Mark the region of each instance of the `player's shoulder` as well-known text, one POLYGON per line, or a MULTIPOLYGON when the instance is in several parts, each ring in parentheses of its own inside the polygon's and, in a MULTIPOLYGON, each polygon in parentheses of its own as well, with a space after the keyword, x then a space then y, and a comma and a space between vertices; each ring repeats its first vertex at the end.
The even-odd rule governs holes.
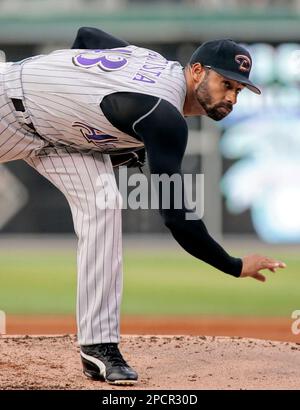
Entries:
POLYGON ((180 128, 181 132, 187 132, 187 123, 182 113, 178 109, 175 105, 166 100, 161 98, 157 106, 157 110, 154 111, 154 115, 158 118, 156 119, 159 120, 160 126, 163 124, 167 127, 171 126, 173 128, 180 128))
POLYGON ((131 45, 128 47, 132 47, 132 51, 133 50, 137 53, 144 54, 151 59, 156 60, 154 59, 161 60, 166 60, 167 62, 167 58, 160 53, 152 49, 141 47, 135 45, 131 45))

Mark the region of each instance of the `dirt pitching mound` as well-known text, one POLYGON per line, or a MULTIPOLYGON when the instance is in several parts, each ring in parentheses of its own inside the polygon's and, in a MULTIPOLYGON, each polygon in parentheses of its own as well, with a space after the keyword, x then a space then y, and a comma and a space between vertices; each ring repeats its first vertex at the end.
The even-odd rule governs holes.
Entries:
POLYGON ((139 373, 139 383, 134 387, 115 387, 102 382, 88 380, 82 373, 78 346, 74 335, 63 336, 0 336, 0 389, 97 389, 101 390, 168 389, 300 389, 300 344, 240 338, 189 336, 122 336, 121 350, 125 358, 139 373))

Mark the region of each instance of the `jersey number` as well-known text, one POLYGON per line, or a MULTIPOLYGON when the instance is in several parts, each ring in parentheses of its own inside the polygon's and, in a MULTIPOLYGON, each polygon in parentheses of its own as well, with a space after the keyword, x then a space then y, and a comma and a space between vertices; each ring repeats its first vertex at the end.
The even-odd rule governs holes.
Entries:
POLYGON ((73 57, 73 63, 78 66, 85 68, 88 68, 98 66, 101 70, 106 71, 114 71, 119 70, 123 68, 128 64, 128 59, 125 57, 129 57, 131 55, 132 51, 125 49, 119 48, 121 49, 90 50, 86 52, 82 52, 73 57))

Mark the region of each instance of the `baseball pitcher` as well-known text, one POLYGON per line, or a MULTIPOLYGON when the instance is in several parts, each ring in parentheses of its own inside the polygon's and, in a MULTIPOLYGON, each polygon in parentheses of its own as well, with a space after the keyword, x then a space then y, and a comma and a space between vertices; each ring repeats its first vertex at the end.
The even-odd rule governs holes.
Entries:
MULTIPOLYGON (((143 165, 146 151, 151 174, 181 175, 181 165, 187 143, 188 131, 185 116, 204 115, 218 121, 230 114, 241 92, 246 87, 259 95, 261 90, 249 80, 252 62, 249 52, 242 46, 229 39, 209 41, 197 48, 185 68, 176 61, 170 61, 155 51, 131 45, 96 29, 81 28, 71 49, 55 51, 47 55, 40 55, 15 63, 0 63, 0 162, 23 160, 54 184, 65 196, 70 206, 78 242, 78 260, 77 319, 78 335, 84 372, 88 377, 104 380, 113 384, 134 384, 139 376, 126 362, 118 349, 122 282, 121 198, 114 178, 113 165, 143 165), (97 177, 104 193, 114 205, 103 209, 97 207, 95 183, 97 177), (109 185, 100 180, 103 174, 111 176, 109 185)), ((286 266, 283 262, 260 255, 251 255, 239 258, 229 255, 209 234, 202 220, 187 219, 185 214, 191 211, 184 206, 177 210, 173 198, 170 194, 170 208, 165 210, 160 199, 160 213, 164 222, 180 245, 190 254, 224 272, 238 278, 250 277, 264 282, 263 268, 273 271, 286 266)))

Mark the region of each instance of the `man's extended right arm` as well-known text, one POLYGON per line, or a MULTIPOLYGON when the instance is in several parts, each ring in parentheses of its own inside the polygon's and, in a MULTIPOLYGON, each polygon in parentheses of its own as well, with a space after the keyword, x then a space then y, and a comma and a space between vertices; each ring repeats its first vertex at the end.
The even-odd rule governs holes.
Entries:
MULTIPOLYGON (((176 174, 181 176, 181 164, 186 147, 188 130, 185 120, 176 108, 168 102, 157 97, 135 93, 123 93, 119 92, 106 96, 101 103, 101 109, 109 121, 118 129, 143 141, 145 145, 151 173, 159 176, 163 174, 170 176, 176 174)), ((174 195, 170 194, 170 205, 169 209, 164 209, 161 196, 159 203, 160 207, 159 211, 163 218, 165 224, 170 230, 175 239, 187 252, 220 270, 236 277, 243 277, 250 276, 259 280, 264 280, 264 276, 257 271, 265 268, 273 270, 279 267, 285 267, 280 262, 258 255, 249 255, 241 259, 230 256, 209 234, 202 220, 186 220, 186 214, 191 211, 184 206, 184 181, 182 177, 183 191, 182 196, 182 209, 176 209, 174 202, 174 195)))

